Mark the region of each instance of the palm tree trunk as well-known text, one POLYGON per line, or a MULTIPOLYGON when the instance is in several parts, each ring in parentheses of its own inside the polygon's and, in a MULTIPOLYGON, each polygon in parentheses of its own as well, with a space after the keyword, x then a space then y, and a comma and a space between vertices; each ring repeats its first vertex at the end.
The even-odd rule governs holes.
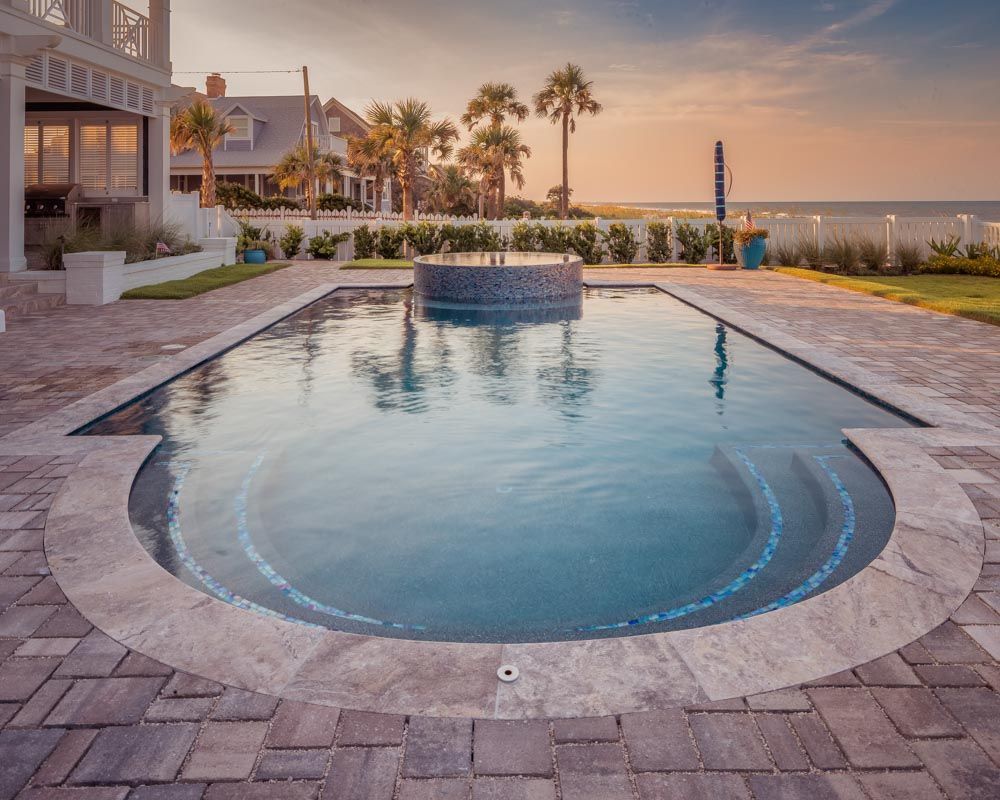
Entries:
POLYGON ((384 178, 376 177, 373 181, 373 196, 372 201, 373 209, 373 213, 378 214, 381 212, 381 203, 384 190, 384 178))
POLYGON ((569 115, 564 112, 562 118, 562 169, 563 173, 562 178, 561 217, 564 220, 568 219, 569 205, 569 184, 568 157, 569 135, 569 115))
POLYGON ((404 221, 411 221, 413 216, 412 207, 412 187, 408 176, 403 178, 402 175, 400 179, 402 194, 402 208, 404 221))
POLYGON ((498 186, 498 201, 497 218, 499 219, 503 218, 505 202, 505 171, 501 169, 499 185, 498 186))
POLYGON ((203 166, 201 196, 201 203, 203 208, 214 208, 216 205, 216 180, 211 152, 208 154, 203 154, 203 166))

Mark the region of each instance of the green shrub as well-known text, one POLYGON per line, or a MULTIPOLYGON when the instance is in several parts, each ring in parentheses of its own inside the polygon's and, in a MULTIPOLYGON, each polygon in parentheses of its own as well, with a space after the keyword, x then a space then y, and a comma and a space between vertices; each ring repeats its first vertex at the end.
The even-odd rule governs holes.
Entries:
POLYGON ((951 257, 957 255, 961 238, 956 235, 952 235, 946 240, 939 242, 933 238, 927 242, 928 245, 935 254, 939 256, 951 257))
POLYGON ((216 189, 216 198, 218 203, 224 206, 227 210, 242 209, 258 209, 262 207, 263 199, 255 192, 240 184, 224 181, 218 183, 216 189))
POLYGON ((604 257, 604 250, 601 240, 601 233, 595 224, 590 222, 581 222, 572 229, 572 235, 571 249, 583 260, 584 264, 600 264, 604 257))
POLYGON ((812 238, 803 237, 798 242, 796 246, 799 254, 800 260, 804 261, 809 268, 818 270, 823 268, 825 263, 823 252, 817 241, 812 238))
POLYGON ((798 267, 801 260, 799 250, 795 243, 791 242, 784 242, 768 249, 769 254, 771 254, 774 262, 779 266, 788 267, 798 267))
POLYGON ((126 264, 157 259, 157 244, 163 242, 170 250, 172 255, 180 255, 201 251, 200 247, 182 234, 182 228, 176 224, 118 224, 103 233, 99 228, 87 226, 76 227, 68 223, 63 226, 51 227, 42 241, 41 249, 46 269, 54 270, 63 269, 63 254, 90 251, 124 251, 126 264))
POLYGON ((521 221, 512 226, 511 237, 511 249, 517 252, 536 252, 539 248, 539 240, 538 225, 525 221, 521 221))
POLYGON ((956 248, 956 252, 947 255, 962 255, 964 258, 972 260, 983 258, 991 258, 1000 260, 1000 246, 992 247, 985 243, 973 243, 968 245, 962 250, 956 248))
POLYGON ((440 226, 427 222, 421 222, 416 224, 407 224, 401 227, 403 238, 413 249, 418 256, 428 255, 439 252, 443 243, 440 226))
POLYGON ((394 259, 398 259, 402 257, 402 247, 405 241, 405 231, 400 227, 384 226, 378 229, 376 236, 375 252, 379 258, 389 260, 394 259))
POLYGON ((488 223, 484 221, 479 223, 458 226, 447 224, 442 226, 440 234, 442 244, 447 243, 450 252, 492 252, 504 249, 504 244, 498 232, 488 223))
POLYGON ((705 234, 689 223, 682 223, 677 228, 676 236, 681 248, 680 260, 685 263, 697 264, 704 262, 708 249, 708 241, 705 234))
POLYGON ((859 273, 860 261, 859 250, 853 238, 849 235, 837 232, 830 243, 824 248, 824 261, 833 266, 835 272, 839 274, 851 275, 859 273))
POLYGON ((919 244, 899 243, 896 247, 896 262, 901 273, 907 275, 916 271, 924 261, 923 250, 919 244))
POLYGON ((338 246, 350 239, 350 234, 343 233, 335 235, 328 231, 325 231, 315 237, 311 237, 306 251, 316 259, 331 260, 337 258, 338 246))
POLYGON ((281 209, 292 210, 301 210, 302 206, 298 201, 282 196, 270 196, 272 197, 262 198, 260 204, 257 208, 264 210, 277 210, 281 209))
POLYGON ((918 266, 917 271, 921 273, 971 275, 976 276, 1000 278, 1000 259, 989 256, 972 259, 960 256, 954 256, 934 255, 927 261, 918 266))
POLYGON ((652 263, 666 263, 670 261, 673 253, 671 227, 669 222, 649 222, 647 226, 647 259, 652 263))
POLYGON ((573 248, 574 240, 574 232, 571 227, 561 224, 550 226, 539 223, 537 227, 539 238, 540 250, 544 252, 565 254, 571 252, 575 252, 573 248))
POLYGON ((638 251, 638 242, 632 227, 622 223, 615 223, 610 225, 607 232, 603 232, 603 237, 607 244, 608 252, 613 263, 628 264, 634 261, 638 251))
MULTIPOLYGON (((729 264, 733 264, 737 263, 735 251, 734 233, 733 229, 727 226, 722 226, 723 248, 723 263, 729 264)), ((705 235, 706 242, 712 254, 710 260, 714 263, 718 263, 719 259, 719 224, 706 226, 705 235)))
POLYGON ((887 249, 885 239, 875 238, 867 234, 862 234, 857 240, 858 255, 860 263, 864 270, 868 272, 880 272, 885 266, 887 249))
POLYGON ((362 211, 364 207, 360 201, 354 200, 338 193, 324 193, 317 196, 317 209, 323 211, 343 211, 347 209, 351 209, 357 211, 362 211))
POLYGON ((362 225, 354 230, 354 259, 369 259, 374 257, 376 244, 376 236, 366 225, 362 225))
POLYGON ((278 244, 285 258, 295 258, 299 253, 305 237, 304 229, 298 225, 287 225, 285 232, 280 238, 278 244))

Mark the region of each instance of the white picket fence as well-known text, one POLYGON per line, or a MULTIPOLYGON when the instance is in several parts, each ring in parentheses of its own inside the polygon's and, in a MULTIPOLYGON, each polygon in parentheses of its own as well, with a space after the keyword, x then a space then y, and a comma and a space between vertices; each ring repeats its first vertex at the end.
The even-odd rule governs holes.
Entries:
MULTIPOLYGON (((930 240, 944 241, 957 236, 961 245, 984 243, 1000 247, 1000 223, 979 221, 974 215, 960 215, 956 217, 904 217, 891 215, 884 217, 843 217, 819 216, 759 218, 754 221, 757 226, 768 229, 771 250, 784 245, 818 244, 822 249, 841 238, 865 237, 884 245, 887 261, 891 262, 899 245, 917 246, 929 255, 930 240)), ((174 195, 176 206, 183 205, 188 216, 197 216, 199 238, 210 236, 235 236, 238 230, 237 219, 247 219, 279 238, 291 224, 303 227, 307 240, 324 232, 335 234, 349 233, 364 225, 374 230, 384 226, 395 227, 405 224, 400 214, 375 214, 350 210, 339 212, 319 212, 315 221, 305 212, 285 209, 259 210, 190 209, 189 195, 174 195)), ((636 261, 640 263, 647 261, 647 232, 649 222, 668 222, 673 236, 672 261, 680 259, 681 248, 676 236, 679 224, 689 224, 700 231, 717 224, 711 219, 673 217, 661 220, 636 219, 626 220, 601 219, 589 220, 605 232, 613 224, 623 224, 632 229, 640 246, 636 261)), ((462 225, 480 222, 477 217, 453 217, 429 214, 417 214, 413 222, 462 225)), ((510 239, 514 227, 524 219, 487 220, 506 242, 510 239)), ((547 227, 572 226, 588 220, 528 220, 533 224, 541 224, 547 227)), ((338 247, 338 260, 351 260, 354 256, 353 239, 338 247)), ((733 218, 724 223, 732 229, 741 226, 742 218, 733 218)))

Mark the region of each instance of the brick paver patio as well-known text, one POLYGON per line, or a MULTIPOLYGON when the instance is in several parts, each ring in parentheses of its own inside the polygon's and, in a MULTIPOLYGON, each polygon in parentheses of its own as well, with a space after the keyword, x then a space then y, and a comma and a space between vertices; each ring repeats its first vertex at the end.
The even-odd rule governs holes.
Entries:
MULTIPOLYGON (((954 471, 982 516, 987 532, 986 564, 975 592, 949 622, 894 654, 802 687, 699 707, 581 720, 527 721, 409 718, 311 706, 253 694, 169 669, 107 638, 70 606, 47 569, 42 546, 47 507, 74 464, 72 457, 0 457, 0 799, 65 800, 281 800, 551 800, 848 799, 1000 798, 1000 450, 967 447, 932 451, 941 466, 954 471)), ((184 302, 133 301, 102 308, 64 308, 10 321, 10 331, 0 337, 0 436, 171 354, 162 345, 193 344, 323 282, 373 282, 405 278, 408 273, 338 273, 333 265, 307 264, 184 302)), ((682 285, 758 319, 1000 426, 1000 329, 771 274, 713 276, 701 271, 652 272, 657 281, 682 285)), ((612 280, 649 278, 638 271, 590 271, 588 275, 612 280)))

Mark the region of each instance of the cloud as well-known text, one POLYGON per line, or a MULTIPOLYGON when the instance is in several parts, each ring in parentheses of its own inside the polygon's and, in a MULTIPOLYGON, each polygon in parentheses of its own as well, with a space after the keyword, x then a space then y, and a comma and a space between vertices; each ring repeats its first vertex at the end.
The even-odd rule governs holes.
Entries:
POLYGON ((611 64, 607 66, 609 70, 621 72, 638 72, 640 69, 639 65, 623 63, 621 64, 611 64))

